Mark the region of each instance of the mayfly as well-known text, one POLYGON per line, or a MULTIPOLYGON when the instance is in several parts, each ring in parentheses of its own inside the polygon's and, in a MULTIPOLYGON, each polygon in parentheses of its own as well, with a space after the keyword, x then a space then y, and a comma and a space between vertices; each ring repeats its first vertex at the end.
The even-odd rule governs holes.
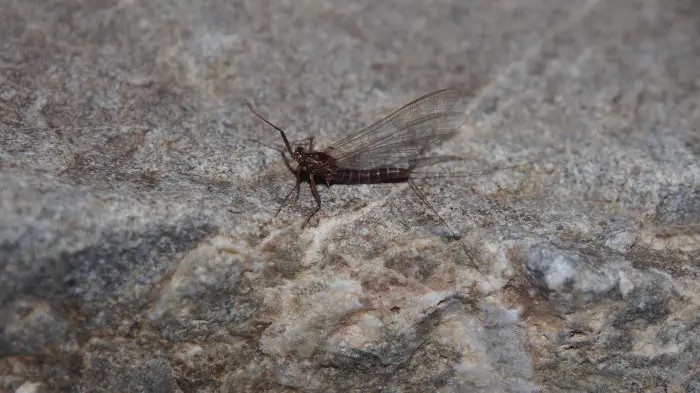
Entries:
POLYGON ((421 155, 430 148, 454 136, 460 126, 466 122, 465 112, 451 111, 462 95, 457 89, 443 89, 423 96, 398 109, 386 117, 363 129, 319 151, 314 150, 312 137, 305 139, 307 146, 298 146, 293 149, 284 131, 255 111, 249 102, 246 103, 251 112, 280 133, 287 151, 297 164, 296 168, 289 167, 296 175, 296 185, 288 193, 277 211, 277 215, 296 189, 298 195, 301 181, 309 181, 311 192, 316 202, 316 207, 303 223, 302 230, 313 216, 321 209, 321 199, 317 189, 317 184, 325 183, 329 187, 334 184, 356 185, 361 184, 393 183, 408 182, 421 199, 438 217, 443 224, 450 229, 412 182, 410 177, 415 168, 431 162, 431 158, 422 158, 421 155))

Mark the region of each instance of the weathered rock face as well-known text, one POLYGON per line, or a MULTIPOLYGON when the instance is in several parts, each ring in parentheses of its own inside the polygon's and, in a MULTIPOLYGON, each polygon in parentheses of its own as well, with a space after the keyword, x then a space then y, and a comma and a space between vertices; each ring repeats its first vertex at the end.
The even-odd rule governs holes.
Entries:
POLYGON ((0 391, 35 392, 700 392, 700 5, 691 0, 475 2, 443 1, 296 2, 269 4, 237 1, 173 2, 157 0, 72 2, 16 1, 0 5, 0 386, 0 391), (294 182, 278 154, 254 141, 279 145, 278 134, 251 116, 242 99, 247 99, 295 139, 313 135, 318 147, 336 141, 417 96, 448 85, 466 91, 469 121, 457 137, 437 151, 469 159, 445 164, 446 176, 418 181, 424 195, 457 235, 458 241, 406 185, 321 187, 323 208, 302 233, 298 227, 315 204, 305 184, 299 199, 273 215, 294 182), (535 160, 540 162, 466 177, 464 173, 535 160))

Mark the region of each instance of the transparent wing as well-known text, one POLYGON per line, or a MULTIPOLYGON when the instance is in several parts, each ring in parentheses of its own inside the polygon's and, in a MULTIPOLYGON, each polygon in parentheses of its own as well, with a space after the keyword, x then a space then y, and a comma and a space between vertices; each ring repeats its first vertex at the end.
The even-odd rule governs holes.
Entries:
POLYGON ((378 168, 403 162, 408 163, 433 145, 453 136, 459 126, 466 122, 466 114, 461 112, 449 112, 462 95, 458 90, 446 89, 431 93, 417 99, 397 110, 385 118, 322 150, 335 158, 338 166, 346 168, 363 169, 378 168))
POLYGON ((463 113, 434 114, 428 117, 420 118, 400 129, 395 129, 393 133, 381 139, 377 138, 365 144, 358 150, 338 158, 338 166, 359 169, 369 169, 390 166, 407 166, 430 147, 455 135, 457 127, 465 121, 466 117, 463 113))

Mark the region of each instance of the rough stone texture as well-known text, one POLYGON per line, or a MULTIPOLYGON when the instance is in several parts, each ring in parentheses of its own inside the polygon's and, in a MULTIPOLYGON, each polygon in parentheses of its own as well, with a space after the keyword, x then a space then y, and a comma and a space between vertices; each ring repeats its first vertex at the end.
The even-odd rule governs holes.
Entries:
POLYGON ((700 392, 700 4, 693 0, 359 1, 35 1, 6 0, 0 8, 0 391, 46 392, 700 392), (242 100, 248 99, 296 140, 313 134, 319 146, 335 141, 412 98, 447 85, 466 91, 470 122, 438 152, 469 158, 445 168, 458 174, 418 182, 427 198, 459 237, 457 241, 405 184, 322 188, 323 210, 302 233, 299 226, 314 204, 307 189, 276 218, 274 212, 293 182, 278 153, 253 141, 277 146, 279 135, 251 116, 242 100), (485 175, 464 176, 464 172, 538 159, 545 161, 485 175))

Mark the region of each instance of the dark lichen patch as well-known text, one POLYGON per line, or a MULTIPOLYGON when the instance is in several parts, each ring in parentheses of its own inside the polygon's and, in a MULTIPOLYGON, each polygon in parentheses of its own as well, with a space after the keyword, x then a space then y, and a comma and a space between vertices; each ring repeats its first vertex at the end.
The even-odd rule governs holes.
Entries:
POLYGON ((440 264, 440 262, 426 257, 422 255, 414 255, 410 250, 389 256, 385 262, 385 267, 399 272, 405 276, 410 277, 422 282, 431 277, 440 264))
POLYGON ((135 154, 144 144, 146 132, 138 130, 119 133, 109 136, 102 143, 93 145, 87 149, 83 148, 74 152, 68 164, 59 174, 65 177, 75 184, 82 185, 102 185, 102 187, 132 186, 136 190, 147 191, 155 189, 160 183, 160 173, 156 170, 145 170, 135 158, 135 154))
POLYGON ((639 246, 635 246, 626 256, 631 262, 635 268, 644 269, 658 269, 678 275, 684 276, 690 274, 695 274, 700 268, 700 250, 693 252, 686 252, 678 250, 655 250, 647 247, 639 246))
POLYGON ((666 189, 659 193, 659 203, 656 209, 655 220, 658 224, 666 226, 682 226, 690 224, 695 224, 697 226, 700 221, 700 185, 685 184, 674 188, 666 189))

